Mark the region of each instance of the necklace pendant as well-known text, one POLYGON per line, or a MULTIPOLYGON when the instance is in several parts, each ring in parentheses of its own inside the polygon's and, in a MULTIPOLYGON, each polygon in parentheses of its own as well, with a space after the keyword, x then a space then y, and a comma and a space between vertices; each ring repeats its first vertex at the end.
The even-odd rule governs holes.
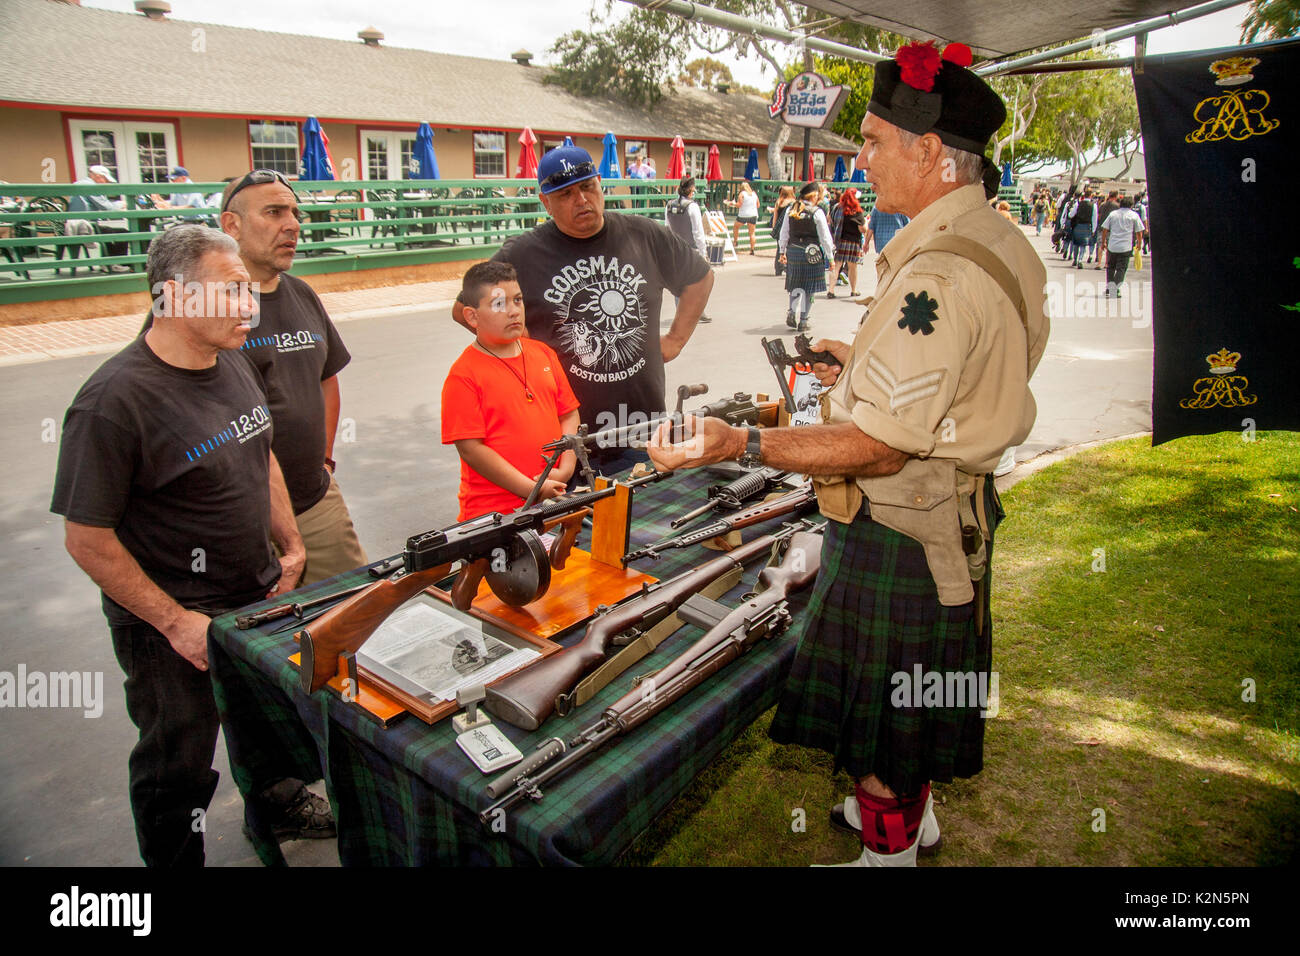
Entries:
POLYGON ((526 400, 530 403, 534 401, 534 396, 531 390, 525 389, 526 400))

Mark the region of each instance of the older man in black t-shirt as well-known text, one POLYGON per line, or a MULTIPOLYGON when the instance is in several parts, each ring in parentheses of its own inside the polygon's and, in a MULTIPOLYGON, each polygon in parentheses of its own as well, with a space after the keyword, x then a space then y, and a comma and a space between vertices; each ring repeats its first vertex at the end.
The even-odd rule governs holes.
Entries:
MULTIPOLYGON (((509 239, 492 259, 514 265, 524 297, 528 334, 552 347, 565 363, 564 371, 580 401, 581 422, 594 431, 642 422, 666 409, 664 364, 678 355, 694 331, 711 293, 714 278, 707 262, 665 226, 640 216, 606 215, 600 178, 588 152, 577 147, 562 147, 545 154, 538 167, 540 200, 552 218, 531 232, 509 239), (670 331, 659 335, 659 318, 664 288, 680 297, 670 331)), ((607 473, 616 472, 645 457, 610 448, 599 463, 607 473)), ((453 307, 453 318, 464 326, 461 302, 453 307)))
MULTIPOLYGON (((207 631, 212 616, 294 588, 306 560, 280 469, 271 451, 272 425, 265 392, 253 369, 233 351, 242 345, 256 307, 234 241, 212 229, 191 225, 176 227, 154 240, 149 250, 148 275, 155 296, 153 326, 97 370, 83 386, 66 414, 51 510, 66 517, 66 548, 76 562, 100 587, 116 655, 125 673, 128 712, 141 733, 130 759, 131 801, 142 858, 150 865, 203 864, 202 828, 195 826, 195 812, 207 809, 218 777, 211 768, 219 722, 209 679, 207 631), (278 561, 270 545, 273 540, 283 555, 278 561)), ((294 781, 295 801, 310 817, 322 809, 294 781)))

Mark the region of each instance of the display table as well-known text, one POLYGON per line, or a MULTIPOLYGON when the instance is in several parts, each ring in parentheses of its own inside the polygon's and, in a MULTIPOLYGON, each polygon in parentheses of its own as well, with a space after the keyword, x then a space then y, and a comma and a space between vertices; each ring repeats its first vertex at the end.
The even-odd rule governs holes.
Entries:
MULTIPOLYGON (((373 717, 327 689, 309 697, 300 690, 298 669, 288 658, 298 650, 291 631, 268 635, 282 620, 248 632, 237 630, 233 613, 214 620, 209 639, 211 671, 236 781, 246 798, 252 781, 292 775, 308 781, 325 777, 337 822, 340 860, 345 865, 609 864, 746 727, 775 702, 801 626, 800 615, 782 636, 757 642, 747 654, 641 727, 611 743, 581 767, 546 788, 543 801, 522 805, 504 816, 504 832, 493 832, 480 822, 477 814, 492 802, 483 790, 493 777, 482 774, 457 746, 450 719, 430 726, 408 714, 385 730, 373 717)), ((687 624, 654 652, 566 717, 553 716, 533 733, 493 720, 526 756, 544 739, 569 736, 599 718, 602 709, 629 690, 634 676, 660 669, 704 632, 687 624)), ((637 489, 633 505, 632 548, 670 533, 668 521, 703 500, 705 487, 720 480, 701 469, 637 489)), ((714 553, 695 545, 634 566, 662 580, 703 562, 714 553)), ((294 593, 301 600, 368 580, 364 567, 294 593)), ((734 606, 756 578, 762 562, 749 566, 741 583, 721 601, 734 606)), ((284 862, 274 842, 258 839, 258 854, 268 865, 284 862)), ((581 625, 556 640, 567 645, 582 637, 581 625)), ((810 594, 806 591, 791 601, 791 610, 801 609, 810 594)), ((748 541, 765 529, 751 528, 742 533, 748 541)))

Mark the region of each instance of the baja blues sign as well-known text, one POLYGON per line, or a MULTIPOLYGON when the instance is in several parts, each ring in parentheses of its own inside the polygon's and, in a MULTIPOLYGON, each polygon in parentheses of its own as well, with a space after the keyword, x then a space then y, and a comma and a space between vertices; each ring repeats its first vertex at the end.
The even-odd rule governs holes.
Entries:
POLYGON ((786 82, 778 84, 769 107, 769 115, 773 120, 782 115, 787 125, 811 128, 825 128, 831 125, 849 95, 850 88, 846 86, 831 86, 826 78, 813 72, 805 72, 786 82))
POLYGON ((1295 357, 1300 348, 1300 247, 1295 228, 1300 215, 1293 184, 1295 159, 1300 149, 1300 42, 1288 41, 1190 54, 1148 57, 1134 80, 1149 173, 1154 325, 1153 444, 1187 435, 1239 431, 1300 429, 1300 393, 1295 384, 1295 357))

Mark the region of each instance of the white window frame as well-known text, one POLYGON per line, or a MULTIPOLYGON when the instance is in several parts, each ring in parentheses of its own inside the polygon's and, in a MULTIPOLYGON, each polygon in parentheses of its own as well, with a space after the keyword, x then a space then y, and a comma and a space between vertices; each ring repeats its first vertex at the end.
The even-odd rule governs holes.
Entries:
POLYGON ((795 154, 787 151, 782 153, 782 180, 786 182, 794 182, 795 154))
POLYGON ((275 149, 288 155, 289 144, 278 144, 264 145, 253 142, 253 123, 267 123, 277 126, 294 129, 294 140, 292 160, 292 173, 282 169, 278 170, 289 179, 296 179, 300 177, 302 150, 301 132, 297 123, 286 121, 248 119, 246 131, 248 137, 250 161, 255 168, 276 168, 258 162, 253 151, 257 149, 275 149))
POLYGON ((506 134, 503 130, 477 129, 472 131, 471 145, 472 149, 473 179, 502 179, 507 178, 508 160, 506 134), (501 161, 501 173, 479 173, 479 157, 481 153, 487 156, 492 156, 499 153, 501 161), (500 136, 501 145, 500 150, 492 149, 480 149, 476 139, 480 135, 500 136))
POLYGON ((361 129, 361 179, 365 181, 391 181, 407 179, 408 167, 402 163, 402 141, 410 141, 412 154, 418 134, 414 131, 361 129), (388 160, 386 180, 372 178, 370 166, 370 154, 368 140, 385 140, 388 160))
POLYGON ((684 152, 684 176, 689 176, 699 179, 705 179, 708 167, 708 147, 686 145, 684 152), (697 168, 696 160, 700 161, 697 168))
POLYGON ((732 169, 732 179, 743 179, 745 170, 747 164, 750 147, 746 146, 733 146, 732 169))
POLYGON ((161 132, 165 138, 168 169, 178 165, 175 127, 169 123, 159 123, 124 121, 102 121, 91 119, 69 119, 67 123, 69 139, 74 162, 74 180, 85 179, 89 177, 88 166, 82 146, 82 133, 87 130, 111 132, 114 136, 114 146, 118 163, 117 176, 118 182, 136 184, 143 182, 135 149, 134 136, 135 132, 161 132))

